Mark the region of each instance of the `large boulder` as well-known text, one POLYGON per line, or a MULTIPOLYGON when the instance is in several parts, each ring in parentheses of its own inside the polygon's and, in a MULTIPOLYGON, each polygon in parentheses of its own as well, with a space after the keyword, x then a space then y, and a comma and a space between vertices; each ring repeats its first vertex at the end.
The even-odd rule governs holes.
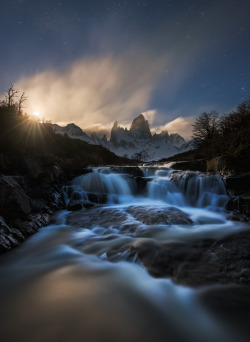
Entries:
POLYGON ((224 284, 250 285, 250 231, 242 231, 244 232, 235 233, 218 240, 209 239, 187 243, 181 242, 166 242, 162 243, 151 240, 144 240, 138 241, 131 246, 130 251, 132 256, 137 256, 140 261, 150 274, 156 277, 168 277, 172 278, 174 282, 188 286, 195 287, 205 286, 211 284, 224 284))
POLYGON ((131 206, 125 211, 134 217, 137 220, 147 225, 162 224, 172 225, 173 224, 180 224, 189 225, 193 223, 191 219, 185 213, 178 209, 174 207, 160 206, 155 207, 153 206, 131 206))
POLYGON ((92 208, 94 209, 85 210, 74 212, 68 215, 67 219, 67 223, 76 227, 89 228, 89 229, 97 226, 105 228, 114 227, 118 227, 122 225, 127 219, 127 215, 123 211, 116 208, 92 208))

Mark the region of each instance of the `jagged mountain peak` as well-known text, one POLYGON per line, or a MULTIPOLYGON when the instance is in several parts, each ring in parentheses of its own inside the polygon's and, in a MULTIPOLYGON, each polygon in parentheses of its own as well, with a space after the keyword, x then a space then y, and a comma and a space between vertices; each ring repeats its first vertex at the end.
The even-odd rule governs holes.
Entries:
POLYGON ((144 138, 148 138, 152 137, 149 126, 148 122, 145 118, 143 114, 141 114, 135 118, 132 123, 130 129, 130 131, 134 131, 138 133, 144 137, 144 138))
POLYGON ((118 121, 116 119, 113 125, 109 141, 107 139, 106 134, 101 138, 94 132, 89 136, 73 123, 68 124, 66 127, 63 127, 53 124, 55 132, 62 134, 66 134, 71 138, 84 140, 88 143, 103 146, 118 155, 145 161, 159 160, 194 148, 193 144, 185 143, 185 141, 178 133, 169 133, 165 130, 160 133, 151 134, 148 122, 145 118, 143 114, 141 114, 135 118, 132 123, 130 129, 124 128, 118 125, 118 121))
POLYGON ((118 122, 116 119, 113 125, 112 130, 117 130, 118 128, 118 122))

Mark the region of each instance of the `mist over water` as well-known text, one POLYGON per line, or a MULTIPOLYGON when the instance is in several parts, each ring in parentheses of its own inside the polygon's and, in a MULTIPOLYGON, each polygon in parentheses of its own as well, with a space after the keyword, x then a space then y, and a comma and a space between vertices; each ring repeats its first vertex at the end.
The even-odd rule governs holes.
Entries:
POLYGON ((244 336, 232 325, 230 320, 222 319, 208 309, 201 299, 201 294, 214 286, 194 288, 175 284, 172 280, 165 277, 153 278, 136 251, 141 246, 149 244, 156 247, 164 244, 181 242, 186 244, 203 239, 218 239, 231 233, 249 228, 249 226, 228 220, 226 208, 228 197, 224 184, 220 177, 191 172, 177 172, 167 167, 151 167, 138 169, 124 168, 97 168, 88 173, 74 179, 70 185, 64 187, 66 204, 76 201, 82 203, 84 209, 73 212, 65 211, 58 213, 53 224, 42 229, 19 248, 3 256, 0 268, 1 324, 1 335, 4 341, 178 341, 244 341, 244 336))

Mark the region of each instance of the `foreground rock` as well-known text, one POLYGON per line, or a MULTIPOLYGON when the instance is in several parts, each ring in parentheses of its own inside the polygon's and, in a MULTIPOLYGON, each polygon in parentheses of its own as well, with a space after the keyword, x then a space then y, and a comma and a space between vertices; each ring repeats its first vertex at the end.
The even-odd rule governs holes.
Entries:
POLYGON ((36 232, 39 228, 48 224, 50 220, 50 216, 53 210, 59 209, 63 207, 64 203, 60 187, 46 182, 42 183, 40 179, 39 185, 36 179, 30 177, 18 176, 7 176, 1 175, 0 180, 0 252, 3 252, 14 247, 19 245, 24 239, 36 232))
POLYGON ((250 285, 250 231, 233 234, 219 240, 203 240, 195 243, 171 242, 162 244, 150 241, 143 241, 134 245, 131 249, 132 256, 136 254, 144 266, 152 276, 160 277, 171 277, 175 283, 193 287, 198 287, 213 284, 221 284, 250 285))
POLYGON ((68 215, 67 219, 67 223, 75 227, 78 227, 91 229, 95 227, 112 228, 118 228, 123 232, 127 230, 132 232, 131 227, 133 227, 133 232, 135 232, 137 228, 143 228, 143 225, 147 225, 162 224, 166 225, 179 224, 189 225, 193 223, 191 219, 183 212, 173 207, 169 207, 165 206, 159 207, 148 206, 144 207, 140 206, 130 206, 124 211, 117 208, 111 208, 107 207, 103 208, 96 208, 74 212, 68 215))
POLYGON ((119 210, 115 208, 96 208, 92 209, 74 212, 68 215, 67 219, 67 223, 75 227, 86 228, 90 229, 96 227, 110 228, 110 227, 114 228, 119 227, 127 220, 127 216, 124 212, 119 210))
POLYGON ((154 207, 131 206, 125 211, 130 214, 137 220, 147 225, 162 224, 172 225, 173 224, 189 224, 189 225, 193 223, 191 219, 184 213, 180 210, 174 207, 160 207, 162 206, 154 207))

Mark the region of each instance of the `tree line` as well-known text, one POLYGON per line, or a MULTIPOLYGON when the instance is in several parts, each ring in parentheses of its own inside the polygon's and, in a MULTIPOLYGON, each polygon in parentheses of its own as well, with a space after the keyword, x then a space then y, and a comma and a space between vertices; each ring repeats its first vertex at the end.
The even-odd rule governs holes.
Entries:
POLYGON ((0 152, 6 154, 34 152, 42 152, 49 149, 49 144, 55 135, 51 123, 47 122, 41 122, 36 118, 31 116, 24 112, 24 104, 27 99, 27 97, 24 92, 20 93, 15 87, 13 83, 11 86, 6 92, 4 97, 0 102, 0 152))
POLYGON ((225 154, 233 154, 250 145, 250 99, 242 103, 233 111, 227 114, 221 116, 215 111, 211 111, 210 113, 204 112, 196 119, 193 125, 193 138, 196 147, 212 155, 225 154))
POLYGON ((4 96, 0 103, 0 168, 5 166, 12 165, 14 172, 23 172, 23 161, 27 155, 35 158, 44 155, 48 156, 48 161, 51 156, 64 161, 67 168, 71 164, 66 164, 73 158, 73 163, 77 163, 78 159, 84 162, 85 166, 91 165, 124 163, 128 161, 116 156, 111 152, 100 146, 90 145, 83 141, 76 139, 72 139, 65 135, 55 133, 51 122, 47 121, 40 122, 37 118, 30 116, 24 112, 24 105, 27 98, 24 93, 20 93, 12 84, 4 96))

